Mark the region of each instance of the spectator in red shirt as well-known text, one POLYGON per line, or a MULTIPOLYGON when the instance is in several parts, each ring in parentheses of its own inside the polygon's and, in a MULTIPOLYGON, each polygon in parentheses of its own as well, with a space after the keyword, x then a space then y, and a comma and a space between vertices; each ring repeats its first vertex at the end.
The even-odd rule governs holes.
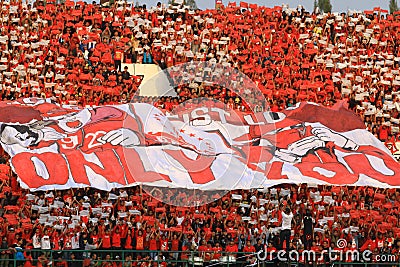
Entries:
POLYGON ((234 256, 232 257, 236 257, 236 253, 238 252, 238 247, 235 243, 234 241, 230 241, 230 243, 226 246, 225 250, 228 254, 229 255, 234 256))
POLYGON ((181 243, 180 241, 182 237, 182 233, 178 234, 174 233, 171 242, 171 250, 172 252, 173 258, 177 260, 179 257, 179 252, 178 252, 180 249, 181 243))
POLYGON ((205 260, 205 256, 207 251, 207 244, 205 240, 202 240, 200 245, 198 247, 199 256, 204 260, 205 260))
POLYGON ((154 260, 157 255, 157 251, 159 248, 159 234, 154 231, 150 234, 150 236, 149 247, 151 259, 154 260))
POLYGON ((127 234, 124 247, 125 249, 132 250, 133 248, 134 238, 133 240, 132 234, 132 230, 129 228, 128 227, 127 234))
MULTIPOLYGON (((139 251, 137 253, 137 254, 136 258, 140 258, 144 255, 143 254, 141 251, 145 249, 145 237, 142 229, 138 229, 134 239, 135 245, 135 250, 139 251)), ((129 239, 129 236, 128 237, 129 239)))
POLYGON ((101 244, 102 249, 110 249, 111 247, 111 231, 108 229, 107 229, 102 237, 102 241, 101 243, 102 245, 101 244))
POLYGON ((160 239, 160 250, 163 251, 169 251, 169 237, 170 233, 166 233, 162 235, 160 239))
POLYGON ((213 259, 215 260, 219 260, 222 256, 222 251, 223 251, 222 247, 221 247, 219 242, 216 242, 214 247, 213 248, 213 259))
POLYGON ((243 251, 247 256, 247 260, 248 264, 252 264, 255 260, 255 255, 256 251, 255 247, 251 245, 251 241, 248 240, 246 243, 246 245, 243 249, 243 251))
POLYGON ((121 238, 120 229, 119 225, 117 226, 116 226, 113 232, 111 237, 112 243, 112 248, 116 250, 120 249, 121 247, 121 238))
MULTIPOLYGON (((26 251, 25 254, 25 260, 24 267, 34 267, 33 263, 33 259, 30 251, 26 251)), ((64 267, 68 267, 66 266, 61 266, 64 267)))

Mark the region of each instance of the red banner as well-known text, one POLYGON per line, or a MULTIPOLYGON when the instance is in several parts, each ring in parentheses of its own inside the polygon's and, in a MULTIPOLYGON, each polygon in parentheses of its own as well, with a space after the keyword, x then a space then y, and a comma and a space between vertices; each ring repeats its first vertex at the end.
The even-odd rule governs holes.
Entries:
POLYGON ((175 113, 164 113, 152 105, 140 103, 79 109, 68 109, 37 99, 23 99, 20 103, 0 103, 0 139, 2 147, 11 157, 12 170, 17 174, 22 186, 34 190, 62 189, 86 186, 107 190, 114 188, 142 184, 155 186, 209 190, 227 190, 238 188, 246 189, 272 186, 281 183, 307 183, 349 185, 368 185, 382 187, 400 187, 400 166, 383 144, 367 131, 357 115, 340 106, 330 109, 313 104, 304 103, 281 112, 242 113, 202 103, 189 109, 182 109, 175 113))

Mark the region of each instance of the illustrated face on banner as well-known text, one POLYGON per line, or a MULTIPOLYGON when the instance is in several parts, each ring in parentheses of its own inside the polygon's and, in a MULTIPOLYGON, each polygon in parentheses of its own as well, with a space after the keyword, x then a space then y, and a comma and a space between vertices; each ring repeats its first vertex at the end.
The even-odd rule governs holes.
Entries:
POLYGON ((1 135, 0 141, 4 144, 9 145, 19 145, 23 147, 27 147, 34 146, 38 143, 43 135, 40 131, 33 129, 26 125, 13 125, 3 124, 0 129, 1 135))
POLYGON ((58 126, 66 132, 74 132, 76 131, 85 125, 90 121, 91 117, 91 113, 89 109, 80 110, 82 111, 67 114, 62 116, 53 117, 49 118, 49 119, 58 121, 57 122, 58 126))
POLYGON ((0 130, 1 135, 0 142, 9 146, 17 145, 26 148, 35 148, 41 141, 51 141, 60 140, 67 137, 67 135, 76 132, 89 123, 92 118, 92 113, 97 113, 93 110, 85 109, 78 112, 73 112, 60 116, 50 117, 46 117, 42 120, 27 124, 2 124, 0 130))
POLYGON ((52 120, 46 121, 40 121, 29 124, 22 125, 8 124, 3 124, 0 129, 1 135, 0 141, 5 145, 11 146, 15 145, 20 146, 26 148, 35 148, 40 142, 45 141, 52 141, 59 140, 65 138, 68 134, 57 131, 56 128, 50 126, 56 126, 58 123, 52 120))

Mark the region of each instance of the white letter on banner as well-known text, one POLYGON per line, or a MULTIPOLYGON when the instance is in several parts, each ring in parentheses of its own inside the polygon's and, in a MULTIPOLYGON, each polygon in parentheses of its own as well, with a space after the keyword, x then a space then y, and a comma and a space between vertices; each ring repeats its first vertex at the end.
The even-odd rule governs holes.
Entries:
POLYGON ((211 117, 207 114, 208 110, 208 108, 204 107, 200 108, 198 108, 194 109, 191 113, 191 116, 193 120, 200 118, 204 118, 205 122, 204 121, 204 125, 207 125, 211 123, 212 122, 211 117), (197 111, 201 111, 205 114, 201 115, 197 114, 197 111))
POLYGON ((230 113, 225 111, 225 110, 218 108, 213 107, 212 106, 211 111, 216 112, 219 114, 220 118, 222 124, 225 124, 226 123, 226 119, 225 115, 230 116, 230 113))
POLYGON ((186 124, 189 123, 190 119, 189 118, 189 114, 186 113, 182 115, 183 119, 183 120, 186 124))
POLYGON ((266 123, 262 122, 254 122, 253 117, 249 114, 247 115, 245 115, 244 118, 247 124, 250 125, 263 125, 266 123))

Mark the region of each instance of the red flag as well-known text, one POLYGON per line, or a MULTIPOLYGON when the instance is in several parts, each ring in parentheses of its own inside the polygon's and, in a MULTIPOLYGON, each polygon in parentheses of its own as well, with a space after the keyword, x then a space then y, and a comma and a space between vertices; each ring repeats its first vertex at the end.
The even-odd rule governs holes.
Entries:
POLYGON ((256 4, 250 4, 249 7, 254 10, 258 8, 258 5, 256 4))
POLYGON ((249 6, 249 4, 245 2, 240 1, 242 2, 240 2, 240 7, 243 8, 248 8, 249 6))

